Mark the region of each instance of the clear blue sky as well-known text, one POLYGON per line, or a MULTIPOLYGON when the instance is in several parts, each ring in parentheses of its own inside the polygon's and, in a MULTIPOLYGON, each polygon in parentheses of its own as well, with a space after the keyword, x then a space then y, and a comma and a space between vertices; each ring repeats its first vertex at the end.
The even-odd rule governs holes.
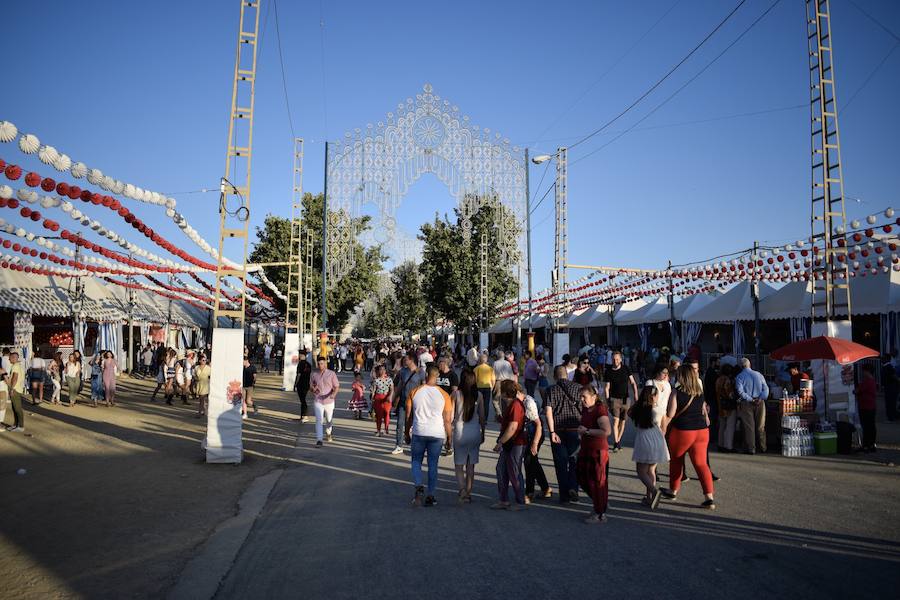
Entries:
MULTIPOLYGON (((697 43, 736 4, 736 0, 650 0, 643 2, 459 2, 449 3, 336 1, 319 3, 282 0, 278 6, 287 85, 296 134, 307 139, 305 190, 322 191, 323 139, 339 139, 345 131, 374 122, 429 82, 476 122, 538 152, 553 150, 598 127, 637 97, 697 43)), ((809 234, 810 193, 807 57, 803 0, 783 0, 750 33, 686 89, 629 134, 570 168, 570 262, 645 267, 699 260, 751 245, 754 239, 782 243, 809 234), (721 120, 717 118, 774 109, 784 110, 721 120)), ((72 156, 117 178, 176 196, 184 216, 213 244, 216 237, 216 194, 175 194, 215 186, 223 171, 238 11, 237 0, 171 2, 17 2, 4 3, 2 49, 6 64, 0 115, 72 156)), ((846 0, 832 1, 833 26, 846 196, 862 199, 847 204, 851 216, 860 217, 898 203, 900 48, 888 56, 897 41, 846 0), (887 59, 858 94, 852 96, 887 55, 887 59)), ((274 14, 269 14, 262 39, 258 72, 252 199, 254 225, 268 213, 289 216, 292 145, 279 65, 274 14)), ((699 70, 771 4, 771 0, 748 0, 732 20, 664 85, 608 131, 571 152, 570 161, 577 160, 635 122, 699 70)), ((426 176, 413 187, 403 206, 399 223, 411 232, 436 212, 451 211, 453 199, 435 177, 426 176)), ((552 197, 533 212, 535 289, 548 285, 553 249, 552 197)), ((126 200, 127 205, 177 243, 200 254, 158 208, 126 200)), ((900 35, 900 1, 853 0, 896 34, 900 35)), ((56 172, 5 144, 0 156, 54 176, 56 172)), ((535 188, 543 167, 533 168, 532 184, 535 188)), ((91 213, 107 221, 111 212, 91 213)))

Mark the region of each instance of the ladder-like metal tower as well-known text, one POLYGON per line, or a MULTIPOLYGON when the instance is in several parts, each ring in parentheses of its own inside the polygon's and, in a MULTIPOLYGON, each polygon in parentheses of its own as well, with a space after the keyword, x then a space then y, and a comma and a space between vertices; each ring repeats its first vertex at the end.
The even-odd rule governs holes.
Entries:
POLYGON ((293 157, 292 209, 288 273, 287 304, 285 319, 285 333, 303 333, 304 325, 303 266, 304 258, 302 254, 301 246, 303 231, 302 227, 303 207, 302 177, 303 163, 303 140, 295 137, 293 157))
POLYGON ((305 241, 303 245, 303 255, 305 258, 305 269, 306 277, 302 280, 303 304, 304 313, 303 322, 303 327, 300 332, 301 336, 306 333, 315 334, 315 325, 314 321, 315 313, 315 297, 313 287, 311 283, 311 277, 314 272, 313 267, 313 248, 312 233, 311 229, 307 228, 305 241))
POLYGON ((486 330, 488 326, 487 317, 488 295, 488 233, 483 224, 480 239, 480 286, 479 284, 480 299, 479 306, 480 310, 479 317, 482 329, 486 330))
MULTIPOLYGON (((568 307, 567 298, 567 281, 566 277, 567 259, 567 147, 560 147, 557 152, 556 159, 555 204, 555 246, 554 273, 555 313, 560 316, 566 312, 568 307)), ((558 327, 566 324, 558 322, 558 327)))
POLYGON ((215 288, 214 317, 217 324, 219 316, 230 317, 243 325, 245 315, 246 261, 248 241, 254 97, 257 57, 260 0, 242 0, 240 4, 240 21, 236 55, 226 157, 225 174, 222 180, 219 211, 220 217, 219 238, 215 288), (228 276, 240 279, 238 307, 226 307, 227 298, 223 292, 223 282, 228 276), (225 264, 226 242, 231 246, 236 246, 235 242, 242 243, 241 263, 235 266, 225 264))
POLYGON ((812 321, 828 321, 850 316, 849 270, 846 258, 842 261, 837 260, 838 255, 846 255, 848 247, 835 245, 836 232, 846 232, 846 216, 843 189, 833 53, 829 0, 806 0, 810 87, 812 179, 812 203, 811 218, 812 244, 819 252, 811 267, 813 298, 812 321))

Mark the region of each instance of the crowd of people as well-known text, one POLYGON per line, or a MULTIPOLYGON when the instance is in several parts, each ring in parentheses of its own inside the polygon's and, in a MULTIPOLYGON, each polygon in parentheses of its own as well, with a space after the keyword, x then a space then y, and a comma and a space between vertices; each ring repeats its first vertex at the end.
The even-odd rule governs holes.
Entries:
POLYGON ((542 444, 550 443, 560 503, 578 503, 582 492, 589 497, 593 508, 585 521, 596 524, 605 520, 608 507, 609 452, 620 452, 628 422, 635 430, 632 458, 637 475, 646 488, 642 503, 655 510, 662 499, 675 500, 687 479, 685 461, 690 459, 703 493, 702 508, 715 509, 714 482, 718 480, 709 463, 710 445, 724 452, 733 451, 736 420, 741 418, 744 453, 765 452, 765 401, 770 394, 764 377, 745 359, 720 365, 715 358, 703 374, 697 357, 658 353, 654 365, 631 369, 622 349, 597 348, 579 355, 566 356, 550 370, 542 346, 518 359, 513 352, 497 348, 492 355, 473 345, 468 349, 352 342, 317 355, 314 368, 303 350, 295 386, 301 403, 301 419, 307 423, 308 393, 312 392, 316 423, 316 447, 334 439, 333 406, 341 385, 333 368, 344 362, 341 347, 347 347, 347 367, 355 371, 348 408, 356 419, 373 418, 375 437, 390 436, 393 420, 394 454, 410 451, 415 506, 434 506, 439 457, 452 455, 458 484, 458 503, 471 503, 474 474, 491 421, 499 422, 499 434, 492 447, 498 456, 495 471, 499 498, 492 509, 520 510, 532 502, 553 497, 554 492, 537 457, 542 444), (657 467, 669 463, 669 486, 661 487, 657 467))
POLYGON ((25 432, 25 417, 24 406, 28 403, 35 406, 45 402, 70 408, 77 404, 87 383, 89 390, 90 406, 95 407, 102 403, 110 407, 116 406, 116 379, 119 368, 113 351, 99 350, 87 362, 80 351, 74 349, 64 360, 62 352, 47 353, 35 347, 30 360, 23 360, 19 352, 4 347, 0 356, 0 432, 25 432), (13 421, 9 426, 4 423, 8 406, 11 410, 13 421))

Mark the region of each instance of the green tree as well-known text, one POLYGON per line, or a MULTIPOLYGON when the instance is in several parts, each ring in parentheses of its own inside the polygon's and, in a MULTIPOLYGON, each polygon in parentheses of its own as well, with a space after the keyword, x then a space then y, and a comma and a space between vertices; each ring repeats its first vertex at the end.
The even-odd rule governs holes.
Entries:
MULTIPOLYGON (((482 232, 487 235, 487 260, 488 266, 486 319, 488 323, 497 317, 497 308, 503 301, 516 293, 517 282, 508 265, 503 266, 497 236, 500 219, 509 217, 509 213, 496 197, 483 202, 482 206, 472 215, 469 236, 465 235, 462 216, 459 210, 455 210, 455 220, 435 218, 434 222, 425 224, 421 228, 419 238, 424 242, 423 261, 419 268, 422 276, 422 290, 426 302, 436 315, 447 319, 460 327, 476 326, 480 324, 480 262, 482 232)), ((518 236, 519 231, 506 231, 505 235, 518 236)))
POLYGON ((413 261, 408 261, 394 268, 391 273, 394 320, 399 328, 414 333, 420 332, 429 326, 429 312, 422 292, 421 277, 417 266, 413 261))
MULTIPOLYGON (((380 247, 365 248, 358 242, 354 242, 353 251, 355 262, 353 269, 337 282, 329 282, 326 297, 328 316, 328 331, 340 331, 344 328, 355 308, 376 289, 377 275, 381 269, 384 258, 380 247)), ((304 279, 312 285, 316 313, 320 313, 322 248, 322 220, 324 203, 322 194, 313 195, 308 193, 303 198, 301 237, 301 256, 305 255, 308 240, 311 240, 313 272, 303 272, 304 279)), ((268 214, 262 228, 257 228, 257 240, 249 257, 249 262, 283 262, 289 259, 290 247, 290 219, 268 214)), ((288 267, 264 267, 266 275, 283 293, 287 291, 288 267)), ((353 220, 359 232, 369 229, 370 217, 364 216, 353 220)), ((279 307, 284 310, 284 303, 279 301, 279 307)), ((321 314, 317 325, 321 327, 321 314)))

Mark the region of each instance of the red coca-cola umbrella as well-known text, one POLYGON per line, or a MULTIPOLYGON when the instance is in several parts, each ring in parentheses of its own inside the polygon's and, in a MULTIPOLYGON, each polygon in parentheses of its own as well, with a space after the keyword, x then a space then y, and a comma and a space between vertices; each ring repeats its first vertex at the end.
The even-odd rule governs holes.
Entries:
POLYGON ((843 365, 850 364, 866 358, 879 357, 879 352, 857 343, 844 339, 825 336, 818 336, 784 346, 772 352, 769 356, 775 360, 798 362, 814 360, 831 360, 843 365))

